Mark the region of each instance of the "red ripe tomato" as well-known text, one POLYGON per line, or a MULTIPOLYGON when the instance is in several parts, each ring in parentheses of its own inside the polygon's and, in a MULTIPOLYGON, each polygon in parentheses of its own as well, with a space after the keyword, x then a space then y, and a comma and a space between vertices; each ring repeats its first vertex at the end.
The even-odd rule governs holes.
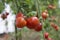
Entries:
POLYGON ((57 26, 56 25, 55 30, 58 31, 59 27, 57 26))
POLYGON ((52 22, 50 23, 53 28, 55 27, 55 24, 52 22))
POLYGON ((59 28, 56 24, 52 23, 51 24, 51 25, 57 32, 59 28))
POLYGON ((44 33, 44 38, 46 38, 47 39, 49 35, 49 33, 47 32, 44 33))
POLYGON ((26 25, 26 21, 25 20, 23 17, 19 17, 17 18, 16 19, 16 27, 21 28, 22 28, 26 25))
POLYGON ((35 27, 31 25, 29 25, 27 24, 27 28, 32 29, 35 27))
POLYGON ((48 17, 48 13, 44 12, 42 14, 42 18, 45 19, 48 17))
POLYGON ((19 12, 16 16, 16 18, 19 17, 23 17, 25 16, 21 13, 23 12, 19 12))
POLYGON ((42 23, 40 23, 35 27, 35 31, 41 31, 42 29, 42 23))
POLYGON ((48 38, 47 40, 52 40, 52 38, 48 38))
POLYGON ((35 28, 36 25, 39 24, 39 19, 36 17, 31 17, 27 19, 27 27, 31 29, 35 28))

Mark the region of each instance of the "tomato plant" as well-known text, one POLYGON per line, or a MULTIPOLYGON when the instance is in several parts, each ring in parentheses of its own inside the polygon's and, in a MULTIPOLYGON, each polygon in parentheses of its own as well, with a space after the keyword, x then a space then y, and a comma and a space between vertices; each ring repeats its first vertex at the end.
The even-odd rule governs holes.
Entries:
MULTIPOLYGON (((15 14, 16 15, 16 21, 15 24, 17 28, 15 28, 15 32, 16 32, 16 34, 18 34, 19 35, 18 38, 19 38, 19 40, 22 40, 23 39, 23 40, 45 40, 46 39, 46 40, 60 40, 60 27, 59 27, 60 26, 60 1, 59 0, 6 0, 6 1, 4 1, 2 0, 0 1, 0 4, 1 6, 0 6, 0 14, 2 12, 2 9, 6 10, 3 7, 4 3, 6 3, 9 4, 11 6, 11 8, 13 10, 13 14, 15 14), (21 30, 17 29, 17 28, 23 28, 21 30), (30 31, 29 29, 31 29, 30 31), (21 35, 23 36, 21 37, 21 35), (2 2, 4 2, 2 3, 2 2), (21 32, 21 31, 23 31, 21 32), (21 33, 19 34, 19 33, 21 33), (37 33, 35 34, 35 33, 37 33), (59 3, 58 3, 59 2, 59 3), (9 3, 10 3, 10 4, 9 3), (59 21, 59 22, 58 22, 59 21), (18 31, 18 32, 17 32, 18 31), (26 38, 25 38, 26 37, 26 38)), ((2 14, 1 18, 6 19, 8 14, 9 15, 9 13, 8 12, 6 12, 6 15, 5 14, 2 14)), ((18 40, 18 39, 15 39, 18 40)), ((16 37, 17 38, 17 36, 16 37)))

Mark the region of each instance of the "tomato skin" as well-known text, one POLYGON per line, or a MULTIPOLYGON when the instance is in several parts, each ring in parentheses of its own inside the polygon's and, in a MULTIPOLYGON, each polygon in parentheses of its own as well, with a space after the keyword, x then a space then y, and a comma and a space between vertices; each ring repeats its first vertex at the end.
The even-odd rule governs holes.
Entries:
POLYGON ((49 33, 47 32, 44 33, 44 38, 46 38, 47 39, 49 35, 49 33))
POLYGON ((27 28, 32 29, 35 27, 27 24, 27 28))
POLYGON ((37 32, 42 30, 42 23, 40 23, 35 27, 35 31, 37 31, 37 32))
POLYGON ((52 38, 48 38, 47 40, 52 40, 52 38))
POLYGON ((20 28, 24 28, 22 27, 26 26, 26 22, 24 18, 23 17, 20 17, 16 18, 16 27, 20 28))
POLYGON ((49 6, 48 4, 48 8, 53 9, 57 8, 56 7, 56 6, 50 4, 49 6))
POLYGON ((56 24, 52 23, 51 24, 51 25, 57 32, 59 28, 56 24))
POLYGON ((58 31, 59 27, 57 26, 56 25, 55 30, 58 31))
POLYGON ((18 12, 20 13, 16 14, 16 18, 19 17, 24 17, 23 13, 22 12, 18 12))
POLYGON ((52 22, 50 23, 53 28, 55 27, 55 24, 52 22))
POLYGON ((42 18, 45 19, 48 17, 48 13, 44 12, 42 12, 42 18))
POLYGON ((36 25, 39 24, 39 19, 36 17, 31 17, 27 19, 27 27, 31 29, 35 28, 36 25))

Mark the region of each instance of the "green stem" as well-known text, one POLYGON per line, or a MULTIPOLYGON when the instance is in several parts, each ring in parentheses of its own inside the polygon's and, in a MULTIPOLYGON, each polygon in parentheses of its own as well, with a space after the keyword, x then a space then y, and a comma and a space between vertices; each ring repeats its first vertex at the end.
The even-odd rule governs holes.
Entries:
MULTIPOLYGON (((18 4, 18 0, 13 1, 15 2, 17 8, 17 12, 21 11, 20 10, 20 6, 18 4)), ((16 40, 22 40, 21 29, 20 32, 19 36, 16 35, 16 40)), ((17 30, 16 25, 15 27, 15 33, 17 34, 18 33, 17 30)), ((17 13, 16 12, 16 14, 17 14, 17 13)))
POLYGON ((39 0, 35 0, 36 7, 38 18, 40 17, 40 6, 39 2, 41 2, 39 0))
MULTIPOLYGON (((15 6, 17 10, 16 15, 18 11, 18 8, 17 1, 15 0, 13 0, 14 4, 14 6, 15 6)), ((15 36, 16 40, 18 39, 17 34, 17 28, 15 23, 15 36)), ((16 20, 15 21, 16 23, 16 20)))
POLYGON ((18 38, 18 40, 22 40, 22 30, 20 28, 20 30, 19 33, 20 31, 18 38))
MULTIPOLYGON (((15 23, 15 36, 16 40, 18 39, 17 34, 17 28, 15 23)), ((16 21, 15 20, 15 22, 16 22, 16 21)))

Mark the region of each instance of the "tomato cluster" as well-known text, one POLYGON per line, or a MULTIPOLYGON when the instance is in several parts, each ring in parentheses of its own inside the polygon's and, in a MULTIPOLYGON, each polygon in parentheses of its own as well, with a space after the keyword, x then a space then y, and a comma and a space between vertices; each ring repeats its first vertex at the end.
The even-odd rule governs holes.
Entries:
MULTIPOLYGON (((19 12, 16 16, 16 26, 19 28, 24 28, 22 27, 27 26, 27 28, 32 29, 34 29, 36 31, 41 31, 42 29, 42 24, 39 20, 38 17, 34 16, 26 18, 28 17, 24 16, 22 12, 19 12)), ((42 11, 42 15, 41 15, 43 19, 46 19, 48 16, 48 11, 46 9, 43 13, 42 11)), ((54 29, 55 27, 56 32, 58 30, 58 26, 52 23, 51 22, 51 27, 52 25, 54 29)))
POLYGON ((39 19, 36 17, 31 17, 27 19, 27 27, 32 29, 36 27, 35 26, 39 24, 39 19))
POLYGON ((31 17, 27 19, 27 27, 30 29, 35 29, 35 31, 41 31, 42 29, 42 23, 40 23, 38 18, 36 17, 31 17))
POLYGON ((16 15, 16 27, 20 28, 24 28, 22 27, 27 26, 27 28, 36 30, 37 31, 41 31, 42 29, 42 23, 40 23, 39 19, 36 17, 35 16, 31 17, 25 19, 23 14, 24 13, 20 12, 16 15))
MULTIPOLYGON (((30 17, 24 16, 22 12, 19 12, 16 16, 16 27, 19 28, 23 28, 25 26, 30 29, 33 29, 38 32, 42 30, 42 24, 39 20, 38 16, 39 15, 30 17)), ((41 20, 46 19, 47 19, 49 15, 47 10, 46 9, 43 13, 42 11, 42 15, 41 15, 43 19, 41 20)), ((47 40, 51 40, 53 39, 49 37, 49 33, 47 32, 44 33, 44 38, 47 40)), ((50 23, 53 28, 57 31, 58 31, 58 26, 52 22, 50 23)), ((55 20, 54 16, 52 19, 55 20)), ((43 20, 43 22, 44 22, 44 21, 43 20)))
MULTIPOLYGON (((42 23, 39 21, 38 17, 35 16, 32 16, 32 17, 26 18, 26 16, 24 16, 22 12, 20 12, 16 15, 16 26, 19 26, 20 27, 22 25, 23 26, 25 24, 25 26, 27 26, 27 28, 29 28, 29 29, 35 29, 36 31, 39 31, 42 30, 42 23), (23 24, 22 22, 24 22, 23 24), (26 21, 25 18, 26 18, 26 21), (24 19, 22 20, 22 19, 24 19), (20 24, 18 25, 18 24, 20 24), (19 25, 21 25, 19 26, 19 25), (21 21, 22 21, 22 22, 21 21), (26 23, 26 24, 25 23, 26 23)), ((42 18, 45 19, 48 17, 48 11, 46 10, 42 13, 42 18)))
MULTIPOLYGON (((19 12, 16 16, 16 27, 21 28, 23 28, 25 26, 30 29, 33 29, 38 32, 42 30, 42 23, 40 22, 38 17, 36 16, 28 17, 24 16, 22 12, 19 12)), ((48 16, 48 11, 46 9, 43 13, 42 11, 42 15, 41 15, 43 19, 47 19, 49 15, 48 16)), ((53 39, 49 37, 49 33, 47 32, 44 33, 44 38, 47 40, 51 40, 53 39)), ((50 23, 53 28, 57 31, 58 31, 58 26, 52 22, 50 23)), ((44 22, 44 21, 43 20, 43 22, 44 22)))

